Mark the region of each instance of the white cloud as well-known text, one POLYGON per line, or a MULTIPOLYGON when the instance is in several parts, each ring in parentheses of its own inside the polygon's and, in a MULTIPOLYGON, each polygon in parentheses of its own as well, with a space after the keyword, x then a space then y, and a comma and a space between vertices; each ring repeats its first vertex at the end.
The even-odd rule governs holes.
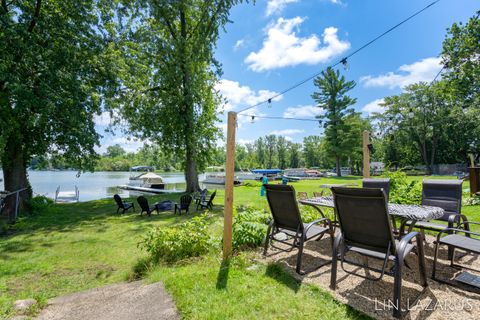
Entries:
POLYGON ((103 112, 99 115, 94 115, 94 121, 96 125, 105 126, 110 125, 112 120, 111 117, 110 112, 104 111, 106 112, 103 112))
POLYGON ((281 12, 287 5, 287 4, 299 2, 299 0, 269 0, 267 4, 266 12, 265 14, 267 17, 273 14, 277 14, 281 12))
MULTIPOLYGON (((234 109, 247 107, 258 103, 264 101, 277 94, 276 92, 267 90, 263 90, 253 91, 250 87, 246 86, 241 86, 238 82, 224 79, 221 79, 214 88, 226 99, 226 103, 223 107, 223 111, 228 111, 234 109)), ((273 101, 278 101, 282 99, 282 96, 279 96, 275 98, 274 97, 273 101)), ((248 114, 255 114, 253 109, 248 111, 248 114)))
POLYGON ((283 116, 286 117, 292 117, 309 118, 313 118, 324 113, 326 111, 325 110, 319 107, 314 106, 310 105, 304 105, 306 106, 289 107, 285 110, 283 116))
POLYGON ((377 99, 373 101, 372 101, 364 106, 362 109, 363 112, 371 114, 374 113, 382 113, 386 110, 385 109, 383 106, 379 105, 384 102, 384 99, 377 99))
POLYGON ((428 82, 432 81, 442 67, 441 62, 441 58, 435 57, 429 57, 413 63, 400 66, 397 73, 393 72, 389 72, 383 75, 375 76, 368 75, 360 78, 360 82, 366 87, 387 87, 391 89, 397 88, 404 88, 411 84, 423 81, 428 82))
POLYGON ((240 138, 242 139, 238 139, 237 143, 244 146, 247 144, 250 144, 254 142, 254 140, 248 139, 244 139, 240 138))
POLYGON ((299 134, 305 132, 305 130, 299 129, 285 129, 281 130, 275 130, 271 132, 270 133, 270 134, 277 135, 286 136, 290 135, 299 134))
POLYGON ((241 48, 245 45, 245 40, 243 39, 239 39, 241 40, 237 40, 233 48, 234 50, 235 51, 236 51, 241 48))
POLYGON ((251 69, 257 72, 302 64, 308 64, 312 65, 324 62, 344 52, 350 48, 350 42, 339 40, 337 34, 338 29, 334 27, 325 28, 322 36, 322 40, 315 34, 305 37, 298 37, 295 30, 303 23, 305 19, 301 17, 296 17, 291 19, 280 18, 273 24, 268 27, 267 32, 267 36, 263 43, 263 47, 257 52, 252 52, 244 59, 251 69))

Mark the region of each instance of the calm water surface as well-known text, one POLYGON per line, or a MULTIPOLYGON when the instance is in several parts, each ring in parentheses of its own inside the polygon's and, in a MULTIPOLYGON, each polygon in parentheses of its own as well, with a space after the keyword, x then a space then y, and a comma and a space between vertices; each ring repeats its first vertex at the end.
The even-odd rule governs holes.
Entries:
MULTIPOLYGON (((56 189, 59 185, 62 191, 74 190, 76 185, 80 192, 80 201, 86 201, 112 197, 116 192, 124 197, 131 196, 137 196, 142 193, 120 189, 116 186, 128 184, 129 180, 130 172, 105 172, 83 173, 77 178, 77 171, 29 171, 28 173, 34 194, 44 195, 54 199, 56 189)), ((181 191, 185 189, 185 181, 183 173, 159 173, 164 179, 167 185, 166 189, 173 189, 181 191)), ((0 179, 3 179, 3 174, 0 169, 0 179)), ((3 190, 3 181, 0 185, 0 190, 3 190)), ((200 180, 204 180, 204 175, 200 175, 200 180)), ((223 186, 215 186, 214 188, 220 188, 223 186)))

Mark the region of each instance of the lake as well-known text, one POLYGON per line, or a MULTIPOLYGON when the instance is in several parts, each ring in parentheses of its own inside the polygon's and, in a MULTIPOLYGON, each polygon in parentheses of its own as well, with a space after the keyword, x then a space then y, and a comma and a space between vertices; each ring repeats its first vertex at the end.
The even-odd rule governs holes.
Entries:
MULTIPOLYGON (((53 199, 57 188, 59 185, 62 191, 74 190, 76 185, 80 192, 79 197, 80 201, 87 201, 112 197, 117 193, 123 197, 136 196, 143 194, 139 192, 120 189, 116 186, 128 184, 129 180, 130 172, 105 172, 83 173, 77 178, 77 171, 28 171, 29 179, 33 189, 34 195, 44 195, 53 199)), ((159 173, 164 179, 167 189, 172 189, 182 191, 185 189, 185 179, 183 173, 179 172, 177 173, 159 173)), ((0 179, 3 179, 3 174, 0 169, 0 179)), ((201 174, 200 180, 204 179, 205 175, 201 174)), ((224 186, 215 186, 214 188, 221 188, 224 186)))

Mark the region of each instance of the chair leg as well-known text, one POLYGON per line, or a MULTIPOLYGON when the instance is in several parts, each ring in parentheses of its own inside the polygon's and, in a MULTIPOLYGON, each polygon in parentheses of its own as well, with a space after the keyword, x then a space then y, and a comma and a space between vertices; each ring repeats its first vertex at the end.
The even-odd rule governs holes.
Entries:
POLYGON ((296 270, 297 274, 302 274, 301 271, 302 259, 304 244, 304 236, 302 233, 299 243, 299 250, 297 256, 296 270))
POLYGON ((401 304, 402 282, 402 273, 403 257, 399 257, 397 256, 395 263, 394 285, 393 306, 394 306, 393 315, 396 318, 401 318, 401 304))
POLYGON ((420 236, 417 236, 417 240, 418 260, 419 264, 420 280, 421 284, 423 287, 427 287, 428 285, 426 271, 425 258, 423 241, 420 238, 420 236))
POLYGON ((433 264, 432 269, 432 279, 435 280, 436 280, 436 268, 438 257, 439 245, 438 240, 435 245, 434 256, 433 264))
POLYGON ((264 251, 263 255, 266 256, 268 248, 271 235, 272 229, 272 224, 269 224, 268 228, 267 229, 266 237, 264 247, 264 251))
POLYGON ((341 241, 340 236, 339 236, 335 238, 333 246, 332 255, 332 259, 331 274, 330 289, 335 291, 336 287, 337 272, 338 256, 339 252, 338 251, 339 246, 341 241))

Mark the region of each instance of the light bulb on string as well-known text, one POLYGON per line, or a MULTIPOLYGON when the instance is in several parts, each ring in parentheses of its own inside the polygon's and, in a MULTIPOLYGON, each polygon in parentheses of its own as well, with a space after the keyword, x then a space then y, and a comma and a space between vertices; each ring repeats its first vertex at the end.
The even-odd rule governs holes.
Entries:
POLYGON ((349 68, 348 62, 346 57, 342 59, 341 62, 344 68, 344 70, 348 70, 349 68))
POLYGON ((270 108, 271 108, 272 104, 271 106, 272 99, 270 98, 268 99, 268 103, 267 107, 270 108))
POLYGON ((251 116, 251 121, 250 121, 253 125, 255 118, 255 116, 251 116))

